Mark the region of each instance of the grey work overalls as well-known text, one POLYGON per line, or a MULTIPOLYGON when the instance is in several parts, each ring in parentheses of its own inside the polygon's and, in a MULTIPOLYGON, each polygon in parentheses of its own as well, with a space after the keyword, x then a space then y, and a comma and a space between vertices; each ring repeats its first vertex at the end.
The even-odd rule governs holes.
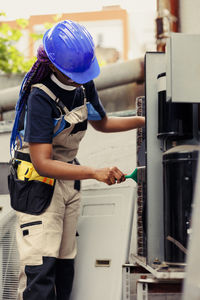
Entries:
MULTIPOLYGON (((76 240, 76 230, 80 204, 80 193, 75 186, 75 181, 71 180, 56 180, 53 196, 50 205, 44 212, 39 215, 33 215, 17 212, 17 217, 18 221, 17 228, 17 240, 20 257, 20 276, 18 294, 18 300, 53 300, 68 299, 71 289, 73 278, 73 261, 77 253, 76 240), (57 299, 55 295, 55 285, 56 287, 57 299)), ((87 117, 86 97, 84 97, 84 102, 82 106, 78 107, 69 112, 65 107, 65 120, 72 125, 66 128, 53 138, 53 159, 73 163, 77 153, 79 144, 85 133, 85 130, 72 134, 71 133, 76 123, 86 121, 87 117)), ((34 86, 42 89, 56 102, 56 97, 45 85, 38 84, 34 86)), ((28 152, 27 145, 24 145, 20 151, 28 152)))

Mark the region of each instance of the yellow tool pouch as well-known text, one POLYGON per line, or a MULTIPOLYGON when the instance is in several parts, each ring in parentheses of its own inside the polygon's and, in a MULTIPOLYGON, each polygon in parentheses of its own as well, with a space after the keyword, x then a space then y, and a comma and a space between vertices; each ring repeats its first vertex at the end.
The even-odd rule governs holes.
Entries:
POLYGON ((34 168, 32 163, 30 162, 25 161, 21 160, 17 160, 18 165, 17 172, 17 178, 20 180, 28 181, 35 180, 49 184, 53 186, 54 184, 54 179, 46 177, 43 177, 38 174, 34 168))
POLYGON ((51 178, 43 177, 38 174, 34 168, 31 162, 29 154, 25 154, 20 152, 16 156, 10 163, 10 172, 8 176, 8 184, 10 195, 11 202, 11 206, 16 210, 22 212, 36 215, 41 214, 49 205, 51 201, 53 194, 55 184, 55 180, 51 178))

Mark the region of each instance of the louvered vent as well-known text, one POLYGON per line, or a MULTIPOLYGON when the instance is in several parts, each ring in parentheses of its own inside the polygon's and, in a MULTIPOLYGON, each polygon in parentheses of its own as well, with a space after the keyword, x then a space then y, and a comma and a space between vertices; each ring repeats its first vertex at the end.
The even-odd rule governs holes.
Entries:
POLYGON ((19 261, 17 248, 16 243, 15 231, 16 225, 16 216, 13 210, 3 217, 0 221, 0 300, 16 300, 17 298, 18 277, 19 273, 19 261))

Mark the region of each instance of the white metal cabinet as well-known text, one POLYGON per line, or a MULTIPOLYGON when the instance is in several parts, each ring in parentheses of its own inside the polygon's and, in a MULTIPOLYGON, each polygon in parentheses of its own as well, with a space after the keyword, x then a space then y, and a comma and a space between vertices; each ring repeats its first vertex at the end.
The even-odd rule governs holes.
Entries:
POLYGON ((134 205, 134 187, 121 185, 109 188, 87 190, 83 191, 81 211, 78 228, 79 237, 78 238, 78 253, 75 266, 75 276, 71 300, 103 300, 122 300, 122 265, 128 261, 132 225, 134 205))

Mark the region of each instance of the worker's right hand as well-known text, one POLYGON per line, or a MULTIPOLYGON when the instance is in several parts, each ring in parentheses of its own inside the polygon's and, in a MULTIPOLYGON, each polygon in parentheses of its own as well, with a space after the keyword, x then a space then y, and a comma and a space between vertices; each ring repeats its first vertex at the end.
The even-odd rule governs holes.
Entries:
POLYGON ((125 177, 125 175, 116 167, 111 167, 107 168, 97 169, 95 172, 95 179, 99 181, 103 182, 109 185, 115 184, 116 183, 120 183, 126 180, 125 177))

